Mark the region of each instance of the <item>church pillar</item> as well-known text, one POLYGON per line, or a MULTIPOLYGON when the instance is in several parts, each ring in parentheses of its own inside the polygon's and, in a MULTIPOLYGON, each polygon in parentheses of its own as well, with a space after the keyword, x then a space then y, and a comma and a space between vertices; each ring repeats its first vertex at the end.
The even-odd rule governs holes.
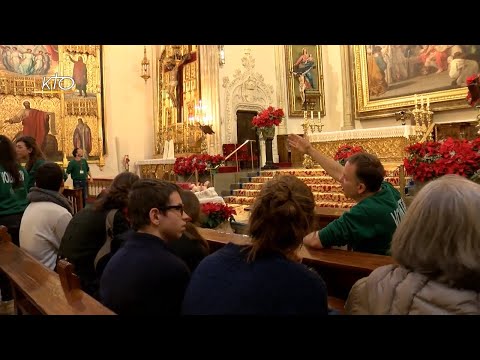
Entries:
POLYGON ((350 130, 355 129, 355 125, 352 112, 352 97, 350 77, 351 75, 349 61, 349 46, 341 45, 340 50, 341 50, 342 66, 342 72, 343 107, 344 113, 342 130, 350 130))
POLYGON ((219 80, 219 51, 217 45, 199 45, 198 47, 200 63, 201 95, 202 103, 206 105, 206 111, 208 116, 211 116, 213 123, 212 129, 216 134, 207 135, 208 147, 208 154, 217 154, 221 153, 220 120, 220 105, 219 101, 220 97, 219 80))

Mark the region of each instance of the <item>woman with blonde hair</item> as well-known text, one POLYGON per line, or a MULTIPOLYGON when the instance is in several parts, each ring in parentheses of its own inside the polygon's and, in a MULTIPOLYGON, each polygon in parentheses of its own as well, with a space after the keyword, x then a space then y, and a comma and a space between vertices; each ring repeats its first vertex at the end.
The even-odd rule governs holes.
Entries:
POLYGON ((366 278, 360 279, 352 288, 346 304, 347 314, 425 315, 430 314, 480 314, 480 223, 478 219, 478 209, 480 209, 480 185, 457 175, 446 175, 425 186, 416 196, 394 234, 391 247, 391 253, 397 264, 384 266, 376 269, 366 278))
POLYGON ((249 219, 251 241, 245 242, 234 241, 227 244, 221 249, 206 257, 198 266, 192 276, 184 298, 182 313, 188 315, 238 315, 242 314, 271 315, 303 314, 320 315, 327 315, 327 290, 324 282, 318 274, 299 262, 296 253, 302 243, 303 237, 313 229, 315 204, 313 194, 307 185, 293 175, 277 176, 265 184, 255 202, 249 219))

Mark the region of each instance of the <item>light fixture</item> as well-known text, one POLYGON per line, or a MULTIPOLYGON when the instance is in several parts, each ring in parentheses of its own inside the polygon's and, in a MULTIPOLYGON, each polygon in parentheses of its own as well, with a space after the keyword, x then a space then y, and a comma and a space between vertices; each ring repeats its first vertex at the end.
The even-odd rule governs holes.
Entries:
POLYGON ((150 63, 147 57, 147 53, 146 46, 144 46, 144 57, 141 63, 141 76, 145 81, 146 82, 150 77, 150 63))
POLYGON ((219 65, 222 66, 225 64, 225 54, 224 45, 218 45, 219 55, 219 65))

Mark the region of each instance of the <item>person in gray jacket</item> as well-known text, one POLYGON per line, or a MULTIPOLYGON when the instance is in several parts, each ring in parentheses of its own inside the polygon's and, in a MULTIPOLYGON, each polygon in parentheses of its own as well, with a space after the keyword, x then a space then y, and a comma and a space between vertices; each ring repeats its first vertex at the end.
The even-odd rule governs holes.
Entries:
POLYGON ((391 252, 397 264, 379 267, 366 278, 358 280, 351 289, 346 305, 346 314, 385 315, 401 315, 480 314, 480 223, 478 219, 478 209, 480 209, 480 185, 457 175, 446 175, 427 184, 415 197, 405 216, 393 236, 391 252))

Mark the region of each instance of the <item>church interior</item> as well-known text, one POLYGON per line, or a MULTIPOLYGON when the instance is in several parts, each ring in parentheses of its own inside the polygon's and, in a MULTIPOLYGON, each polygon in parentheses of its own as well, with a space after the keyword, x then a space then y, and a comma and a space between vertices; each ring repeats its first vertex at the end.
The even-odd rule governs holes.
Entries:
MULTIPOLYGON (((381 304, 362 307, 363 281, 376 281, 381 269, 397 267, 414 269, 422 260, 405 260, 407 245, 399 231, 420 236, 408 227, 413 216, 421 219, 426 211, 422 206, 446 203, 432 201, 436 193, 445 193, 450 181, 480 194, 480 129, 479 76, 480 48, 476 45, 23 45, 1 45, 0 84, 0 133, 18 148, 26 135, 33 137, 47 160, 59 165, 63 173, 62 191, 72 210, 71 225, 79 213, 97 206, 120 174, 129 173, 141 180, 176 184, 182 191, 195 193, 201 210, 195 233, 206 241, 208 257, 227 250, 227 245, 267 241, 257 249, 261 255, 265 245, 281 251, 285 258, 313 270, 323 281, 326 314, 388 314, 381 304), (290 188, 287 200, 298 195, 291 189, 304 186, 313 200, 311 226, 300 231, 302 221, 291 219, 292 234, 302 233, 299 242, 285 249, 255 227, 255 215, 269 219, 274 213, 281 190, 269 191, 279 185, 290 188), (394 193, 392 209, 382 221, 376 211, 359 215, 360 208, 385 191, 394 193), (376 245, 362 245, 355 220, 375 230, 391 221, 392 231, 373 236, 376 245), (381 180, 373 191, 368 182, 376 165, 381 171, 381 180), (348 168, 353 166, 357 187, 350 189, 348 168), (300 180, 298 185, 282 179, 282 175, 300 180), (269 195, 271 206, 258 210, 269 195), (343 242, 335 233, 350 233, 343 242), (362 176, 357 170, 370 161, 362 176), (83 181, 74 173, 77 162, 83 181), (216 212, 224 214, 221 220, 211 215, 216 212), (374 158, 361 158, 365 152, 374 158), (463 179, 450 179, 455 173, 463 179), (434 185, 443 178, 446 184, 434 185)), ((4 286, 11 286, 13 295, 0 301, 0 314, 106 314, 136 313, 119 300, 123 293, 115 280, 112 255, 95 290, 90 291, 72 255, 61 258, 62 245, 57 245, 55 265, 48 267, 22 247, 22 226, 18 247, 10 230, 12 212, 4 209, 6 194, 0 186, 0 237, 0 272, 8 281, 0 283, 1 294, 8 294, 4 286), (32 295, 35 285, 43 289, 32 295), (34 284, 28 284, 27 277, 34 277, 34 284)), ((226 306, 230 289, 225 289, 224 303, 216 306, 203 289, 219 285, 208 281, 207 271, 213 271, 213 261, 196 263, 183 300, 182 314, 216 314, 237 314, 262 313, 262 307, 251 299, 236 308, 226 306)), ((466 282, 449 290, 468 304, 452 313, 473 313, 480 289, 466 282)), ((442 303, 429 308, 412 299, 408 314, 443 313, 442 303)), ((479 224, 470 224, 466 214, 462 223, 474 243, 480 241, 479 224)), ((457 251, 448 241, 463 234, 431 231, 441 244, 457 251)), ((457 276, 480 280, 478 269, 469 268, 457 276)), ((422 274, 438 287, 445 287, 445 281, 422 274)), ((298 313, 292 304, 282 307, 279 313, 298 313)), ((308 293, 295 282, 291 291, 308 293)), ((30 174, 28 156, 20 161, 30 174)), ((194 219, 186 210, 185 198, 180 213, 194 219)), ((0 155, 0 173, 8 170, 0 155)), ((313 298, 303 300, 306 313, 313 298)), ((100 227, 107 221, 108 246, 108 216, 106 211, 100 227)), ((470 259, 480 260, 480 254, 470 253, 470 259)), ((295 200, 295 209, 300 208, 303 200, 295 200)), ((473 253, 480 248, 471 244, 473 253)))

